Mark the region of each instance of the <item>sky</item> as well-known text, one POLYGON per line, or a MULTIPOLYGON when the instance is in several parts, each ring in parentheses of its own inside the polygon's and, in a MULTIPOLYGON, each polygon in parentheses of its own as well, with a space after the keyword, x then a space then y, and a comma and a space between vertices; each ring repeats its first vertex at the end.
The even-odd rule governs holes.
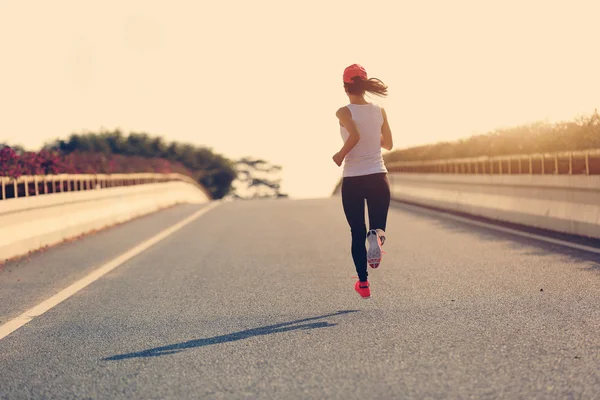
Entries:
POLYGON ((396 149, 459 138, 541 120, 560 121, 591 113, 600 106, 600 58, 598 50, 600 2, 596 0, 503 0, 403 1, 275 0, 163 1, 141 0, 0 0, 0 141, 34 150, 47 142, 74 133, 120 128, 123 132, 140 132, 207 147, 231 159, 247 156, 259 157, 282 166, 282 190, 294 198, 329 197, 342 172, 330 159, 343 145, 335 112, 348 101, 343 89, 342 75, 344 67, 357 62, 365 67, 370 77, 381 78, 389 87, 389 97, 371 100, 386 108, 396 149))

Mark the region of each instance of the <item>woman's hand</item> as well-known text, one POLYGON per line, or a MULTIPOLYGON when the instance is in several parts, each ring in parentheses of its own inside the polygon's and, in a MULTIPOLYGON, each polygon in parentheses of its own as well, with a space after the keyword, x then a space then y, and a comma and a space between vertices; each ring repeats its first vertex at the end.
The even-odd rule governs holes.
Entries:
POLYGON ((341 166, 344 159, 344 155, 339 152, 333 156, 333 161, 339 166, 341 166))

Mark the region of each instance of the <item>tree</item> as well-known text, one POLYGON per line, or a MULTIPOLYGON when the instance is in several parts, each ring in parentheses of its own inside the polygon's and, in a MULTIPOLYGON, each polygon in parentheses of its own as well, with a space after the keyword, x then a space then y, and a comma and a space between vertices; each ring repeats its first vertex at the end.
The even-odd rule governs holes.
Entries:
POLYGON ((246 157, 237 161, 236 165, 237 175, 237 179, 234 183, 234 190, 233 194, 234 198, 247 199, 284 198, 289 196, 281 191, 281 180, 278 176, 282 169, 281 166, 271 164, 265 160, 246 157))
POLYGON ((22 146, 16 145, 9 145, 6 143, 0 143, 0 149, 8 148, 15 152, 18 155, 23 153, 26 151, 22 146))
POLYGON ((102 154, 108 157, 114 155, 132 157, 139 157, 147 159, 163 159, 175 164, 180 164, 189 171, 191 176, 195 179, 209 191, 214 199, 222 198, 230 192, 232 183, 237 175, 234 162, 214 152, 209 148, 174 142, 166 144, 161 137, 152 137, 145 133, 139 133, 133 132, 126 136, 119 130, 113 131, 103 131, 98 133, 73 134, 66 140, 60 140, 46 146, 46 149, 59 151, 62 155, 68 155, 77 152, 95 154, 102 154))

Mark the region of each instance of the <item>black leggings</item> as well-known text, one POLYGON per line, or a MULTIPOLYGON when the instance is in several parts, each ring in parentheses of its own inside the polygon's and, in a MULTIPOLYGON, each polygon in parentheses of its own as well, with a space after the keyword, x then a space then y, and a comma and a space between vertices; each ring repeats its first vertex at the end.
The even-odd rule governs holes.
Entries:
POLYGON ((342 187, 342 201, 345 214, 351 230, 352 242, 351 251, 358 276, 361 281, 366 281, 368 276, 367 267, 366 235, 367 231, 365 220, 365 199, 367 203, 369 220, 369 229, 380 229, 385 231, 390 200, 390 188, 386 172, 368 175, 343 178, 342 187))

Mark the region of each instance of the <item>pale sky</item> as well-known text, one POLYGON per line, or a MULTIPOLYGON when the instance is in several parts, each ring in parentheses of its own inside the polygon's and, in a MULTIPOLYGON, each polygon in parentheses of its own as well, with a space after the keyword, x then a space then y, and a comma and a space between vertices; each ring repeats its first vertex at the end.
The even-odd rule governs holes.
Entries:
POLYGON ((600 107, 600 55, 598 51, 600 2, 596 0, 535 1, 531 0, 376 1, 302 0, 169 1, 131 0, 0 0, 0 140, 36 149, 45 142, 77 132, 119 128, 125 132, 142 131, 172 140, 204 145, 229 158, 257 156, 283 166, 283 190, 297 198, 329 196, 342 172, 330 158, 343 145, 334 111, 348 102, 342 87, 342 70, 351 63, 363 64, 370 76, 382 79, 389 87, 389 98, 375 101, 386 108, 397 148, 455 139, 504 127, 541 120, 567 120, 600 107))

